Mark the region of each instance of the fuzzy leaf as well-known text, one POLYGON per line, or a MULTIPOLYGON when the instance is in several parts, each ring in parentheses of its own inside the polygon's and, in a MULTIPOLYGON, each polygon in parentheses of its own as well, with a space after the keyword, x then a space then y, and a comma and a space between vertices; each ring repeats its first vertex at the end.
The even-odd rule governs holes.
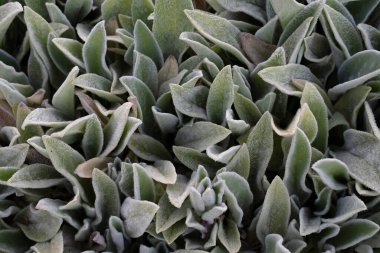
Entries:
POLYGON ((171 156, 169 152, 162 143, 161 143, 155 139, 147 135, 137 134, 133 134, 135 135, 132 135, 128 143, 128 148, 132 150, 136 155, 145 160, 150 161, 167 160, 171 160, 171 156))
POLYGON ((280 235, 284 235, 288 226, 290 215, 290 200, 288 192, 284 184, 280 178, 276 177, 272 182, 267 191, 261 212, 258 221, 256 229, 256 233, 260 241, 263 243, 267 235, 271 234, 276 233, 280 235))
POLYGON ((336 159, 322 159, 313 164, 312 167, 318 174, 323 182, 329 187, 334 190, 343 190, 347 188, 346 184, 349 180, 349 175, 347 166, 342 162, 336 159))
POLYGON ((159 206, 154 203, 147 201, 137 200, 130 198, 126 198, 123 203, 121 207, 121 214, 123 218, 126 232, 130 237, 135 238, 142 236, 155 216, 155 215, 159 208, 159 206))
POLYGON ((214 145, 218 143, 226 138, 230 135, 231 131, 221 126, 208 122, 197 122, 190 126, 185 126, 180 129, 177 133, 175 140, 175 144, 180 146, 192 148, 197 150, 202 151, 206 150, 208 146, 214 145), (214 133, 211 135, 208 133, 214 133))
POLYGON ((188 0, 177 1, 175 0, 158 0, 155 4, 155 11, 154 9, 155 16, 153 24, 153 33, 159 44, 166 59, 170 55, 174 55, 177 59, 185 48, 185 44, 179 40, 179 35, 183 32, 192 30, 192 27, 190 23, 187 19, 184 12, 185 9, 193 9, 192 1, 188 0))
POLYGON ((221 243, 228 251, 229 252, 238 252, 241 246, 240 235, 237 225, 231 220, 229 219, 225 219, 225 220, 219 223, 218 236, 218 238, 221 243))
POLYGON ((101 21, 92 29, 83 47, 83 58, 87 73, 93 73, 102 76, 106 78, 111 79, 111 73, 106 63, 105 59, 107 47, 106 42, 106 36, 105 25, 103 21, 101 21))

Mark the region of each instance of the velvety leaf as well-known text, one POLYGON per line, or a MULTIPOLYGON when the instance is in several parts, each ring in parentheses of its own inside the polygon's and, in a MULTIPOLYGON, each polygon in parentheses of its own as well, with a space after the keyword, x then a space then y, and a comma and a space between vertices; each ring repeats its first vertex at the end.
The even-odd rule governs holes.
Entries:
POLYGON ((154 203, 147 201, 136 200, 131 198, 126 198, 123 203, 121 207, 121 214, 124 220, 125 229, 127 234, 133 238, 141 237, 145 231, 155 216, 155 215, 159 208, 159 206, 154 203))
POLYGON ((93 0, 87 0, 79 1, 79 2, 75 0, 67 0, 65 6, 64 13, 71 22, 75 24, 76 23, 84 18, 91 10, 91 8, 93 4, 93 0))
POLYGON ((133 134, 130 139, 128 143, 128 148, 132 150, 137 156, 143 159, 148 161, 171 160, 171 156, 169 152, 164 145, 155 139, 147 135, 137 134, 133 134))
POLYGON ((78 188, 82 199, 87 202, 91 196, 93 192, 87 190, 90 185, 88 180, 82 179, 76 176, 74 173, 75 170, 78 165, 84 162, 84 158, 75 150, 65 143, 57 139, 47 136, 43 136, 42 140, 46 148, 47 153, 55 169, 67 179, 73 186, 78 188))
POLYGON ((151 108, 156 104, 155 99, 152 93, 148 87, 140 80, 134 77, 129 77, 125 76, 120 78, 121 83, 125 86, 129 94, 136 97, 139 107, 138 106, 139 114, 139 118, 142 119, 144 132, 150 134, 154 132, 155 123, 154 122, 154 117, 151 108))
POLYGON ((15 173, 7 182, 10 186, 20 188, 47 188, 62 183, 65 179, 61 177, 61 175, 52 167, 47 165, 41 164, 32 164, 22 168, 15 173))
POLYGON ((63 239, 62 232, 58 232, 51 240, 52 241, 39 243, 38 243, 30 248, 34 251, 37 253, 46 253, 53 252, 62 253, 64 250, 64 244, 63 239))
POLYGON ((159 233, 168 229, 176 223, 186 217, 186 210, 190 207, 189 202, 184 202, 184 204, 179 208, 174 207, 169 201, 167 194, 166 194, 161 197, 161 198, 158 204, 159 208, 156 215, 156 232, 159 233))
POLYGON ((223 167, 223 163, 220 163, 213 160, 206 155, 207 154, 202 153, 195 149, 179 146, 173 146, 173 151, 177 159, 184 165, 192 170, 196 170, 200 164, 205 167, 209 172, 211 171, 215 173, 219 168, 223 167))
POLYGON ((26 252, 31 245, 32 245, 32 241, 29 240, 23 233, 23 232, 18 229, 14 228, 10 228, 6 229, 2 229, 0 232, 0 249, 5 252, 13 252, 17 253, 26 252))
POLYGON ((315 170, 318 174, 323 182, 329 187, 334 190, 343 190, 347 188, 346 184, 349 180, 349 175, 347 166, 342 162, 336 159, 322 159, 312 165, 313 170, 315 170))
POLYGON ((151 58, 155 63, 158 69, 164 64, 163 55, 159 45, 155 38, 153 34, 146 25, 140 20, 138 20, 135 25, 134 31, 135 49, 137 51, 144 55, 145 55, 151 58))
POLYGON ((264 81, 272 85, 283 93, 290 95, 296 96, 300 97, 302 93, 296 87, 292 85, 292 80, 296 79, 300 79, 310 81, 319 84, 320 82, 311 72, 308 68, 302 65, 294 64, 289 64, 284 66, 270 67, 261 70, 258 74, 264 81))
POLYGON ((205 109, 207 101, 207 97, 208 89, 203 86, 198 86, 193 88, 189 88, 185 87, 175 84, 171 84, 170 87, 175 107, 178 111, 184 114, 189 116, 203 119, 207 119, 206 109, 205 109))
POLYGON ((306 83, 305 87, 302 93, 301 104, 307 103, 316 120, 318 127, 318 131, 316 136, 312 144, 316 148, 322 152, 326 151, 328 139, 328 111, 321 95, 315 86, 310 83, 306 83))
POLYGON ((321 218, 317 216, 313 216, 312 212, 310 208, 301 208, 299 215, 300 225, 300 234, 301 236, 305 236, 309 235, 313 233, 317 233, 319 231, 321 222, 321 218))
POLYGON ((311 149, 310 144, 306 136, 302 130, 298 129, 293 137, 289 152, 286 161, 285 169, 284 182, 288 190, 290 195, 296 194, 300 199, 301 201, 305 201, 311 194, 311 190, 307 188, 306 184, 306 176, 308 172, 310 166, 311 158, 311 149))
POLYGON ((249 99, 238 93, 235 93, 234 99, 233 103, 236 111, 240 119, 243 120, 250 125, 253 126, 259 121, 262 116, 262 115, 259 109, 256 104, 249 99))
POLYGON ((108 20, 114 16, 121 14, 130 15, 131 9, 131 2, 133 2, 129 0, 124 2, 117 0, 103 0, 105 1, 101 1, 101 8, 102 16, 104 20, 108 20))
POLYGON ((180 146, 187 147, 195 149, 199 151, 204 151, 210 146, 218 143, 226 138, 230 135, 231 131, 221 126, 208 122, 197 122, 190 126, 185 126, 180 129, 177 133, 175 140, 175 144, 180 146), (214 133, 211 135, 208 133, 214 133))
POLYGON ((63 221, 61 218, 56 217, 52 215, 48 212, 43 210, 37 210, 30 206, 22 210, 15 218, 18 225, 27 237, 32 240, 37 242, 41 242, 52 239, 60 228, 63 221), (27 221, 25 225, 24 223, 25 219, 27 221))
POLYGON ((362 211, 367 210, 365 203, 356 196, 352 195, 353 196, 348 196, 338 199, 336 207, 335 215, 331 218, 322 218, 322 221, 326 223, 340 223, 345 221, 362 211))
POLYGON ((112 216, 119 216, 120 212, 120 206, 119 193, 116 185, 114 181, 103 172, 95 168, 92 173, 92 182, 95 194, 95 202, 94 206, 96 211, 96 218, 93 223, 96 227, 102 230, 108 226, 108 219, 112 216))
POLYGON ((218 238, 221 243, 228 251, 229 252, 238 252, 241 246, 240 235, 237 225, 231 220, 229 219, 224 219, 224 221, 220 222, 219 225, 218 234, 218 238))
POLYGON ((215 2, 223 8, 231 12, 240 12, 248 15, 261 22, 261 23, 265 23, 266 21, 266 16, 264 10, 258 6, 255 2, 250 3, 249 1, 235 0, 231 1, 227 0, 215 0, 215 2))
POLYGON ((278 16, 282 27, 285 28, 287 25, 300 11, 304 9, 303 5, 294 0, 287 0, 283 1, 279 0, 270 0, 270 3, 273 9, 278 16))
POLYGON ((359 4, 359 2, 355 2, 355 1, 347 3, 346 7, 350 12, 355 20, 356 23, 364 23, 379 4, 379 0, 370 0, 363 4, 359 4))
POLYGON ((267 60, 272 54, 275 50, 277 46, 269 44, 261 40, 255 36, 249 33, 245 33, 243 32, 239 34, 241 44, 243 49, 247 56, 253 63, 257 65, 267 60))
POLYGON ((332 239, 328 241, 330 243, 335 246, 336 250, 343 250, 347 248, 351 247, 366 239, 372 237, 375 233, 379 231, 379 226, 375 223, 369 220, 361 219, 354 219, 347 222, 342 225, 338 235, 332 239))
POLYGON ((83 44, 75 40, 66 38, 56 38, 52 39, 52 41, 57 48, 65 55, 65 57, 75 65, 76 65, 82 69, 85 69, 85 65, 82 58, 82 52, 83 44))
POLYGON ((226 166, 226 170, 235 172, 246 179, 247 179, 250 173, 250 157, 248 148, 246 144, 243 144, 226 166))
POLYGON ((330 89, 328 93, 332 99, 336 99, 337 97, 351 89, 363 84, 367 81, 380 75, 379 64, 380 52, 373 50, 365 50, 354 55, 341 64, 338 72, 339 84, 330 89))
POLYGON ((284 184, 280 178, 276 177, 272 182, 267 191, 263 205, 257 224, 256 231, 257 236, 262 243, 265 240, 267 235, 275 233, 280 235, 284 235, 287 229, 289 221, 290 215, 290 201, 288 192, 284 184))
POLYGON ((145 168, 138 164, 133 164, 133 184, 134 198, 140 200, 145 200, 153 202, 155 201, 156 194, 155 187, 154 183, 152 179, 148 174, 148 171, 145 170, 145 168))
POLYGON ((256 196, 255 192, 261 192, 264 190, 262 182, 264 176, 273 152, 273 132, 271 126, 271 117, 269 113, 265 113, 250 133, 247 140, 247 147, 249 152, 250 162, 250 169, 249 182, 253 183, 254 187, 252 188, 256 196))
POLYGON ((1 147, 0 150, 0 158, 1 156, 0 163, 0 167, 14 167, 18 168, 22 166, 24 163, 28 153, 29 148, 29 144, 20 144, 16 145, 7 147, 1 147))
POLYGON ((223 61, 218 54, 213 51, 209 46, 210 46, 208 42, 200 35, 196 33, 192 32, 184 32, 180 35, 179 39, 183 41, 198 55, 204 57, 208 59, 212 62, 220 69, 222 69, 224 65, 223 61))
POLYGON ((218 124, 222 124, 225 119, 226 111, 231 108, 233 101, 234 97, 234 93, 232 76, 231 67, 227 66, 220 71, 214 80, 210 87, 210 90, 208 95, 206 108, 208 117, 211 122, 218 124))
POLYGON ((75 174, 83 178, 92 178, 92 174, 94 169, 96 168, 101 170, 105 168, 107 168, 107 164, 113 161, 113 158, 107 157, 97 157, 90 159, 79 165, 77 167, 75 170, 75 174))
POLYGON ((17 15, 19 13, 23 11, 22 5, 20 3, 16 2, 11 2, 1 5, 0 10, 0 14, 1 18, 0 19, 0 38, 4 38, 6 32, 14 19, 17 15))
POLYGON ((233 25, 227 20, 221 17, 197 10, 189 11, 188 10, 184 12, 194 27, 197 29, 200 34, 217 45, 221 48, 231 53, 232 54, 245 64, 248 68, 252 68, 252 65, 246 58, 242 53, 238 37, 240 32, 238 28, 233 25))
POLYGON ((380 191, 379 165, 380 143, 378 139, 371 134, 351 129, 345 132, 344 135, 345 143, 342 150, 333 151, 332 153, 334 157, 344 162, 347 166, 350 176, 368 188, 373 190, 379 193, 380 191))
POLYGON ((367 24, 359 24, 357 27, 361 33, 366 49, 371 50, 369 49, 379 50, 380 48, 380 31, 374 27, 367 24))
POLYGON ((265 253, 290 253, 290 252, 283 244, 283 239, 281 235, 275 234, 270 234, 265 237, 265 253))
POLYGON ((169 161, 156 161, 153 165, 149 165, 144 167, 145 169, 148 173, 155 181, 160 182, 164 184, 172 184, 176 183, 177 177, 176 170, 173 164, 169 161))
POLYGON ((105 61, 106 52, 107 48, 106 41, 106 35, 105 26, 104 22, 99 22, 91 31, 83 47, 83 58, 87 73, 93 73, 104 77, 110 79, 111 77, 111 73, 105 61))
POLYGON ((190 23, 187 19, 184 12, 185 9, 193 9, 192 1, 188 0, 179 1, 171 0, 159 0, 155 2, 155 11, 154 9, 155 16, 153 24, 153 31, 154 35, 158 42, 164 54, 165 58, 170 55, 174 55, 177 59, 185 48, 185 44, 179 40, 179 35, 183 32, 192 30, 192 27, 190 23))
POLYGON ((23 123, 21 128, 24 129, 28 126, 33 125, 58 128, 64 127, 70 123, 70 122, 64 114, 57 110, 53 108, 38 108, 34 110, 29 114, 28 114, 23 123))
POLYGON ((52 102, 53 106, 62 112, 71 117, 74 116, 75 112, 74 88, 72 81, 76 78, 79 73, 79 69, 78 67, 74 67, 67 76, 65 80, 60 87, 55 93, 53 97, 52 102))

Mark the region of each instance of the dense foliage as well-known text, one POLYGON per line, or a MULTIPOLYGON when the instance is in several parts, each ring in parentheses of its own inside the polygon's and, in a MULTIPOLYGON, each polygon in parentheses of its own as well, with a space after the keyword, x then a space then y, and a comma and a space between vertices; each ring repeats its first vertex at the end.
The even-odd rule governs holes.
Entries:
POLYGON ((94 0, 0 0, 0 252, 58 253, 62 252, 221 253, 247 252, 280 253, 337 252, 380 253, 380 102, 380 0, 94 0))

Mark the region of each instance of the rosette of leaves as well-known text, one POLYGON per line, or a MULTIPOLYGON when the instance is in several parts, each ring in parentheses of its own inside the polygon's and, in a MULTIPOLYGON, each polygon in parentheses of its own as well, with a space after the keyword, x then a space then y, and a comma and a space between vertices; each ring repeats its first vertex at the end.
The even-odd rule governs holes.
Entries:
POLYGON ((158 204, 160 208, 157 213, 156 218, 156 233, 162 233, 164 239, 170 244, 182 235, 185 242, 186 249, 191 250, 219 250, 231 252, 238 252, 241 246, 239 229, 243 227, 243 222, 244 210, 248 210, 253 200, 253 196, 246 181, 241 176, 234 172, 228 172, 221 169, 212 181, 204 167, 200 166, 192 175, 190 181, 184 185, 183 179, 179 180, 173 185, 168 185, 166 193, 160 200, 158 204))
POLYGON ((136 0, 26 1, 2 1, 0 7, 0 170, 0 252, 79 252, 83 251, 132 252, 351 252, 379 252, 379 157, 380 153, 379 108, 379 1, 213 0, 136 0))

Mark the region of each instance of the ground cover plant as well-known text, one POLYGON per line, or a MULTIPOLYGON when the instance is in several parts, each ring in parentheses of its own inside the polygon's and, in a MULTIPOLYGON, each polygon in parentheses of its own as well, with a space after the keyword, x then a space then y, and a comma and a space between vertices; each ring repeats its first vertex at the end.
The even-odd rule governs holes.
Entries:
POLYGON ((334 252, 380 253, 380 106, 380 0, 122 0, 0 0, 0 252, 58 253, 62 252, 221 253, 229 252, 298 253, 334 252))

